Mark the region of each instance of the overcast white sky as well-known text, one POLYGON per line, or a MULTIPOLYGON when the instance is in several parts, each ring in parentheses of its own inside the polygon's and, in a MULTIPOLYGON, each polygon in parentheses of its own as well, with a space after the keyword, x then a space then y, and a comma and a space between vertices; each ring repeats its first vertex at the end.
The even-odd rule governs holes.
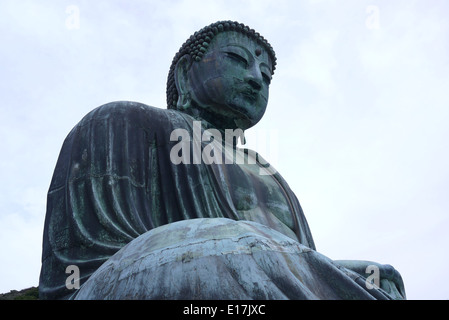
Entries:
POLYGON ((59 0, 1 0, 0 5, 0 153, 0 293, 38 285, 46 195, 61 146, 68 132, 84 115, 97 106, 116 100, 134 100, 165 109, 165 84, 171 60, 183 42, 196 30, 218 20, 236 20, 250 26, 267 38, 277 52, 278 66, 272 82, 268 109, 260 124, 248 132, 248 145, 262 152, 266 159, 275 165, 299 198, 311 227, 318 251, 333 259, 359 259, 391 264, 402 273, 409 299, 449 299, 449 281, 446 274, 449 270, 449 167, 449 2, 442 0, 338 0, 283 0, 164 1, 142 0, 59 0))

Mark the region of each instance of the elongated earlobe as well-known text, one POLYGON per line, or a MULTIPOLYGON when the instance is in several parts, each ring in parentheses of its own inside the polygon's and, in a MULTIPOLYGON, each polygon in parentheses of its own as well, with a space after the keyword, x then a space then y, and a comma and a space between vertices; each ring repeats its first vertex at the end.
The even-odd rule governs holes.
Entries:
POLYGON ((191 88, 188 75, 192 62, 190 55, 186 54, 179 60, 175 67, 174 75, 175 83, 177 90, 178 94, 176 108, 179 110, 185 110, 191 107, 191 88))

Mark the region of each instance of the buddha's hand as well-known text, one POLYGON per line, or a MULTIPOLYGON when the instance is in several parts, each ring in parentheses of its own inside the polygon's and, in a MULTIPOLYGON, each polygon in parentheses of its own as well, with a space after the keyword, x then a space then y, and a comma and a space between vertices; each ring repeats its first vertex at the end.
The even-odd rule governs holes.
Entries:
POLYGON ((366 278, 366 285, 368 289, 372 289, 374 287, 379 287, 390 295, 394 299, 402 300, 406 298, 404 283, 400 274, 394 267, 388 264, 380 264, 372 261, 350 260, 336 260, 335 262, 340 265, 357 273, 366 278))

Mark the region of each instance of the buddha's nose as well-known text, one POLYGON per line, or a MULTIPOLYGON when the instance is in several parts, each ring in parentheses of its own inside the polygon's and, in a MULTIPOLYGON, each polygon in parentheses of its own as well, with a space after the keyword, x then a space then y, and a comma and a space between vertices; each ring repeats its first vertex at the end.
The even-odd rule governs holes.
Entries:
POLYGON ((255 63, 247 69, 247 73, 245 78, 246 82, 250 85, 252 89, 257 91, 261 90, 263 82, 262 72, 256 63, 255 63))
POLYGON ((252 70, 252 72, 247 75, 245 80, 251 87, 253 89, 257 91, 259 91, 261 88, 262 90, 262 84, 263 78, 262 80, 262 75, 259 71, 260 75, 261 76, 258 76, 256 70, 252 70))
POLYGON ((258 92, 261 89, 262 85, 260 80, 252 77, 250 78, 248 78, 247 81, 253 89, 257 90, 258 92))

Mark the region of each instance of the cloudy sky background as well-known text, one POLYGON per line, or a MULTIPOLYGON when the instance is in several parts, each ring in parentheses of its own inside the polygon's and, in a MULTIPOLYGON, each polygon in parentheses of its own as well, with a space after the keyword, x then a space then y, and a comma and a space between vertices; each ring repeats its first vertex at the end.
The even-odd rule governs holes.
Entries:
POLYGON ((391 264, 402 273, 409 299, 448 299, 449 243, 449 142, 449 2, 442 0, 374 0, 225 1, 80 0, 62 1, 1 0, 0 5, 0 153, 0 293, 38 285, 46 195, 60 149, 68 132, 90 110, 105 103, 118 100, 131 100, 165 108, 165 83, 171 60, 183 42, 196 30, 218 20, 236 20, 250 26, 267 38, 277 52, 278 66, 272 82, 268 110, 259 125, 248 131, 248 146, 260 151, 280 171, 300 200, 313 233, 318 251, 333 259, 359 259, 391 264))

